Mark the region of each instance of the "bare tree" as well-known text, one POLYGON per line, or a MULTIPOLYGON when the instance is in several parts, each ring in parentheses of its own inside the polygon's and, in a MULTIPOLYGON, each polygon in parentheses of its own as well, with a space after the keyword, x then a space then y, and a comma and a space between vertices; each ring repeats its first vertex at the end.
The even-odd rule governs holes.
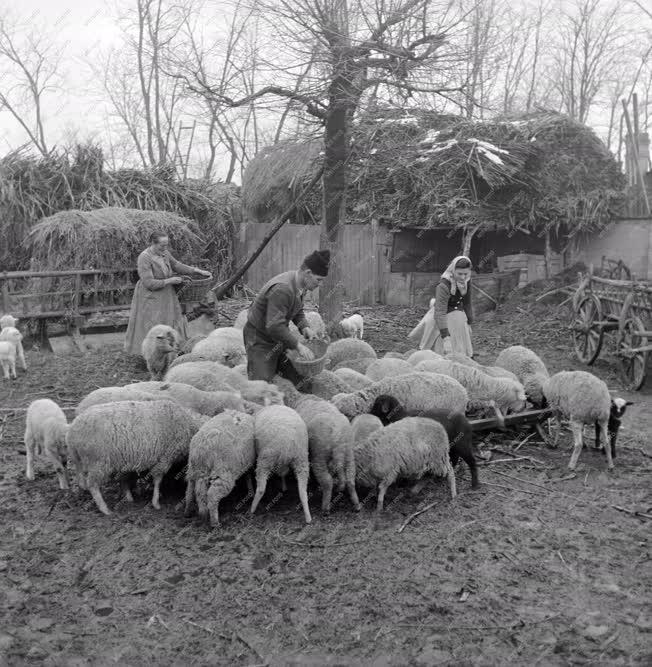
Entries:
MULTIPOLYGON (((198 71, 185 78, 189 89, 226 107, 245 107, 269 95, 292 100, 303 105, 308 113, 324 125, 324 152, 322 238, 321 246, 331 250, 331 271, 320 291, 320 306, 326 320, 333 325, 341 318, 343 295, 341 276, 341 227, 348 176, 349 128, 352 117, 358 108, 365 92, 376 87, 403 91, 407 93, 422 92, 432 95, 450 92, 446 87, 425 86, 418 76, 423 69, 434 69, 439 53, 446 42, 447 30, 436 24, 429 10, 435 10, 434 3, 427 0, 381 0, 351 3, 346 0, 279 0, 274 3, 260 2, 263 15, 275 32, 303 63, 284 78, 292 85, 269 84, 238 98, 225 95, 198 71), (316 41, 320 47, 315 69, 322 75, 303 86, 296 86, 296 71, 302 71, 316 41)), ((281 72, 290 71, 287 66, 279 66, 281 72)))
POLYGON ((47 155, 49 151, 44 127, 43 108, 44 97, 58 88, 60 81, 60 69, 63 49, 47 32, 42 26, 35 25, 34 16, 22 24, 6 12, 0 15, 0 111, 4 109, 13 117, 26 133, 30 141, 42 155, 47 155))

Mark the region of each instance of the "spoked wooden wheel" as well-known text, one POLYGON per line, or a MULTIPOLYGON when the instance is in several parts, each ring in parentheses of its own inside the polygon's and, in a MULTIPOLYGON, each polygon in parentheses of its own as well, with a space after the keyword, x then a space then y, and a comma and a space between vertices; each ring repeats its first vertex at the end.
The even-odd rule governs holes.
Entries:
POLYGON ((595 295, 588 295, 580 300, 575 313, 572 326, 574 347, 577 358, 585 364, 590 365, 596 360, 600 353, 603 342, 604 333, 601 326, 602 315, 600 301, 595 295))
POLYGON ((620 333, 618 343, 618 355, 621 361, 621 370, 626 389, 632 391, 638 391, 645 383, 648 352, 638 352, 632 351, 647 346, 648 342, 646 337, 641 335, 645 328, 640 318, 633 316, 626 320, 620 333))

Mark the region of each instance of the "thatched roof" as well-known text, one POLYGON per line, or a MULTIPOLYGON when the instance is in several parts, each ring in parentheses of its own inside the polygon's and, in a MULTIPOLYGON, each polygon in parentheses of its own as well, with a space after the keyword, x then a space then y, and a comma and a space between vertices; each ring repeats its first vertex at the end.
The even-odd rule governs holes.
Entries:
MULTIPOLYGON (((480 223, 484 228, 552 228, 571 232, 598 229, 611 220, 621 202, 624 180, 614 158, 591 129, 558 113, 543 113, 479 122, 430 112, 389 110, 360 117, 353 127, 346 222, 363 224, 375 219, 395 228, 452 225, 459 227, 480 223)), ((282 144, 263 150, 248 166, 243 179, 242 201, 245 215, 259 221, 268 221, 285 207, 320 166, 322 143, 314 140, 298 144, 282 144)), ((320 199, 318 191, 307 201, 308 217, 320 221, 320 199)))
MULTIPOLYGON (((195 221, 205 240, 201 253, 217 277, 226 277, 232 272, 234 225, 239 213, 239 189, 234 186, 202 180, 177 180, 171 167, 145 170, 123 169, 112 171, 107 168, 100 148, 92 146, 79 146, 73 151, 56 151, 45 157, 37 157, 23 150, 15 151, 0 159, 0 237, 6 242, 0 245, 0 266, 12 270, 29 269, 29 255, 23 251, 23 241, 32 226, 40 220, 62 211, 82 210, 87 211, 109 207, 171 212, 195 221)), ((76 266, 65 266, 61 268, 80 268, 76 266)))

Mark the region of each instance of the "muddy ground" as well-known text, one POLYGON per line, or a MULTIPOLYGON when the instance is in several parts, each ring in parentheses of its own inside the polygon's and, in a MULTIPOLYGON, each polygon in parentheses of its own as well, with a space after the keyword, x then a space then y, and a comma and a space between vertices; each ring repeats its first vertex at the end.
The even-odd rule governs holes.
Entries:
MULTIPOLYGON (((170 481, 164 489, 164 508, 158 512, 148 504, 152 491, 144 484, 133 507, 117 501, 117 488, 109 487, 104 497, 115 512, 110 518, 100 515, 89 496, 60 493, 53 471, 37 461, 37 480, 25 481, 22 438, 24 413, 0 412, 0 664, 79 665, 480 665, 652 665, 652 562, 650 556, 650 520, 616 510, 613 506, 652 513, 652 379, 627 416, 614 472, 606 473, 604 456, 589 450, 582 452, 576 476, 568 480, 569 436, 553 451, 532 437, 514 454, 509 453, 530 431, 493 434, 482 445, 494 448, 492 463, 481 468, 482 487, 473 492, 463 463, 457 470, 459 498, 450 503, 445 483, 432 480, 416 498, 403 486, 389 489, 384 516, 376 520, 372 493, 360 514, 353 513, 346 497, 338 500, 329 519, 318 516, 319 492, 312 487, 313 525, 305 527, 293 483, 286 494, 271 484, 256 516, 249 517, 246 489, 238 487, 223 507, 224 528, 213 531, 182 515, 183 488, 170 481), (397 531, 409 515, 432 502, 436 505, 397 531)), ((28 351, 28 373, 0 386, 0 406, 21 409, 38 397, 50 397, 69 407, 94 388, 145 379, 145 370, 115 347, 88 355, 57 356, 28 351)), ((517 343, 529 345, 544 358, 550 371, 583 368, 573 359, 565 308, 534 303, 531 295, 523 294, 498 310, 479 317, 472 333, 481 360, 492 361, 500 348, 517 343)), ((365 310, 365 336, 379 352, 407 349, 406 335, 424 313, 409 309, 380 307, 365 310)), ((607 349, 592 370, 621 395, 618 377, 607 349)), ((232 317, 240 304, 226 303, 221 312, 232 317)))

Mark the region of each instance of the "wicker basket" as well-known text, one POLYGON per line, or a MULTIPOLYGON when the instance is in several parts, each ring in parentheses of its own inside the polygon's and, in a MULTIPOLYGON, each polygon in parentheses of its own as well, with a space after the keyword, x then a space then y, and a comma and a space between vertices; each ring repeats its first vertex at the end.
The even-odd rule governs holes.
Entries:
POLYGON ((180 303, 186 303, 199 302, 204 300, 213 280, 211 277, 194 280, 189 280, 177 286, 177 296, 180 303))
POLYGON ((312 377, 319 374, 328 365, 329 361, 326 357, 326 353, 328 348, 328 342, 320 339, 316 339, 311 341, 303 341, 303 344, 311 350, 315 356, 315 359, 310 361, 300 358, 296 350, 292 350, 288 351, 287 355, 297 372, 304 377, 312 377))

